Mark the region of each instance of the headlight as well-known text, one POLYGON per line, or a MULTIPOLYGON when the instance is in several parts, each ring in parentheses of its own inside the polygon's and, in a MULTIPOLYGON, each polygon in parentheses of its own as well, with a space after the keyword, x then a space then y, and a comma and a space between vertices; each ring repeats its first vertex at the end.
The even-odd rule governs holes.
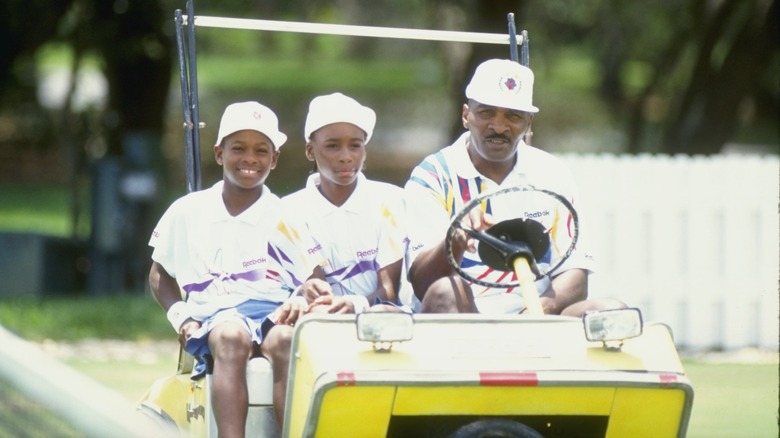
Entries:
POLYGON ((414 320, 411 314, 403 312, 365 312, 357 315, 356 321, 357 331, 357 336, 359 340, 374 343, 374 349, 378 351, 390 351, 393 342, 399 342, 411 340, 413 336, 414 320))
POLYGON ((586 339, 590 341, 603 342, 608 349, 615 349, 615 347, 609 347, 606 343, 617 341, 618 344, 616 349, 620 349, 623 340, 636 337, 642 334, 643 324, 641 313, 638 308, 624 308, 592 312, 588 312, 583 316, 583 320, 586 339))

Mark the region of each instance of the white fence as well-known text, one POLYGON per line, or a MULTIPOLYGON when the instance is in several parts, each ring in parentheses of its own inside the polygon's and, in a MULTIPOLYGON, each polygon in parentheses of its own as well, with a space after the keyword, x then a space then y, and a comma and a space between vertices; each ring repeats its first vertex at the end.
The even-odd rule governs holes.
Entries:
POLYGON ((732 349, 746 347, 778 349, 780 223, 778 217, 780 162, 777 157, 739 156, 715 156, 709 157, 661 156, 563 155, 578 181, 582 199, 576 205, 584 207, 598 262, 598 272, 591 277, 590 296, 615 296, 642 309, 646 320, 664 321, 672 327, 677 344, 684 347, 732 349))

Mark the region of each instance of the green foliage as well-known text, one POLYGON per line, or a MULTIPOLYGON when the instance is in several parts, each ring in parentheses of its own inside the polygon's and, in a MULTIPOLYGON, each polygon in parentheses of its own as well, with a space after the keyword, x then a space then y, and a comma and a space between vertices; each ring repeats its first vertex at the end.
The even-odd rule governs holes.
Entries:
POLYGON ((598 86, 598 75, 599 67, 596 60, 583 55, 583 54, 574 50, 572 51, 564 51, 563 56, 559 56, 552 60, 548 69, 536 69, 538 78, 534 85, 535 89, 542 89, 546 87, 552 89, 570 92, 574 90, 578 91, 584 94, 590 93, 590 90, 598 86))
MULTIPOLYGON (((74 54, 71 46, 59 42, 55 42, 41 47, 36 54, 36 63, 39 69, 48 70, 55 70, 64 66, 69 67, 73 61, 74 54)), ((90 53, 83 57, 81 61, 81 67, 92 69, 99 69, 102 61, 94 54, 90 53)))
POLYGON ((48 339, 56 341, 70 341, 87 338, 94 339, 118 339, 127 340, 172 339, 173 333, 163 311, 151 296, 144 294, 119 294, 96 297, 55 298, 45 299, 0 301, 0 324, 27 340, 40 341, 48 339))
POLYGON ((291 59, 272 61, 254 57, 250 60, 233 57, 213 56, 204 57, 199 63, 199 82, 206 88, 241 90, 255 92, 266 90, 286 90, 293 93, 302 91, 307 92, 328 89, 339 89, 347 91, 368 90, 388 94, 400 91, 411 91, 420 85, 420 78, 441 76, 434 71, 432 75, 422 75, 415 62, 376 62, 368 63, 351 60, 343 61, 339 63, 313 62, 291 59))
POLYGON ((354 37, 276 32, 198 28, 198 80, 202 89, 258 92, 315 93, 323 90, 370 91, 375 94, 392 95, 398 92, 412 92, 420 87, 446 87, 443 66, 431 60, 431 45, 417 44, 417 48, 426 48, 427 52, 421 56, 409 57, 406 52, 401 56, 391 56, 392 50, 382 50, 383 57, 377 57, 382 41, 370 40, 370 53, 358 59, 348 53, 351 44, 356 43, 354 37))
MULTIPOLYGON (((0 188, 0 230, 18 232, 33 232, 62 237, 69 237, 73 226, 69 212, 69 191, 68 187, 49 186, 5 185, 0 188)), ((79 225, 79 236, 84 237, 88 228, 89 217, 81 217, 79 225)), ((82 205, 84 216, 88 216, 89 209, 85 199, 82 205)))

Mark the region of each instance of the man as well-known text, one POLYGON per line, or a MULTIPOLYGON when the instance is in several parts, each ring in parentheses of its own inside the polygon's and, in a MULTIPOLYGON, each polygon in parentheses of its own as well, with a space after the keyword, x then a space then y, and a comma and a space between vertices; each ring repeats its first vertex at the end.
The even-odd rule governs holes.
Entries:
MULTIPOLYGON (((409 260, 409 279, 424 312, 523 313, 527 306, 517 288, 509 289, 473 285, 457 275, 447 260, 444 237, 452 217, 462 210, 465 204, 480 193, 520 185, 529 185, 557 193, 573 204, 577 199, 577 188, 571 173, 562 162, 550 154, 525 144, 523 138, 530 130, 534 115, 539 109, 532 104, 534 75, 530 69, 510 60, 492 59, 479 65, 465 91, 467 100, 462 109, 462 122, 467 131, 451 145, 427 157, 414 169, 405 189, 416 220, 410 231, 409 260)), ((529 197, 501 195, 487 201, 464 218, 463 227, 484 231, 499 221, 515 218, 533 218, 541 223, 549 233, 552 243, 549 252, 537 262, 542 272, 557 264, 566 248, 564 243, 572 234, 570 215, 551 197, 529 197)), ((594 262, 588 252, 585 230, 568 261, 536 281, 544 313, 578 315, 588 310, 624 306, 615 300, 587 300, 587 278, 594 262)), ((453 258, 474 278, 499 283, 511 280, 511 275, 485 266, 475 252, 477 243, 462 230, 454 234, 452 245, 453 258)))

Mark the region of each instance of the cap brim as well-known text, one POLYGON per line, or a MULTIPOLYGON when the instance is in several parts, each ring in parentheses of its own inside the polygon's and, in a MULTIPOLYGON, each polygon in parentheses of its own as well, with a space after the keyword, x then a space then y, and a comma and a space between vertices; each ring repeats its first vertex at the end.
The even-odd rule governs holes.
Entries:
POLYGON ((530 113, 535 113, 539 112, 539 108, 532 105, 518 105, 516 102, 508 101, 504 99, 494 99, 486 98, 480 99, 473 97, 466 97, 482 104, 500 108, 503 108, 530 113))

